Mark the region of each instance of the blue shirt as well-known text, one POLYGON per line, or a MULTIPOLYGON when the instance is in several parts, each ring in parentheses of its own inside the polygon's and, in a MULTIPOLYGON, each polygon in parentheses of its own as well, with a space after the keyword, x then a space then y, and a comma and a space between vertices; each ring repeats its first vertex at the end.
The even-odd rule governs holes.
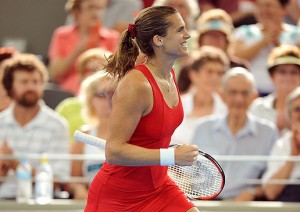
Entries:
MULTIPOLYGON (((243 128, 240 129, 236 135, 233 135, 227 123, 227 115, 221 116, 211 116, 206 119, 203 119, 197 122, 195 133, 192 139, 192 143, 198 145, 199 149, 212 155, 269 155, 272 147, 278 136, 276 128, 274 124, 266 120, 257 118, 249 114, 247 116, 247 120, 243 128)), ((266 167, 266 161, 251 161, 247 162, 243 161, 219 161, 225 173, 226 181, 225 186, 219 197, 224 199, 233 198, 239 195, 244 189, 250 185, 239 183, 237 181, 260 178, 266 167)))

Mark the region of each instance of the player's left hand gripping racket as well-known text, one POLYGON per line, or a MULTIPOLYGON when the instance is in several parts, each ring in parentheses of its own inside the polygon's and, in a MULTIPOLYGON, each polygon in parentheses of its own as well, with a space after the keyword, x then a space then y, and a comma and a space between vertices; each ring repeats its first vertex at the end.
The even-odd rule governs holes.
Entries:
MULTIPOLYGON (((178 166, 180 165, 169 166, 168 170, 168 174, 172 179, 187 196, 192 199, 200 199, 205 200, 212 199, 218 196, 221 192, 225 184, 225 175, 221 167, 217 161, 213 157, 208 154, 198 150, 199 152, 197 159, 192 166, 178 166)), ((95 146, 104 149, 105 147, 106 141, 102 139, 76 130, 74 134, 74 140, 95 146)), ((169 147, 175 148, 181 145, 172 145, 169 147)))

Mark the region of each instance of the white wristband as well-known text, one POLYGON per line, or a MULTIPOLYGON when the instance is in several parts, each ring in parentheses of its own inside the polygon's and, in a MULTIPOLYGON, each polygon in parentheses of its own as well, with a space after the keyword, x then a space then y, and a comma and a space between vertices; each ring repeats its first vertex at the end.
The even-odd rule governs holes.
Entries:
POLYGON ((160 165, 163 166, 175 165, 175 150, 174 148, 170 148, 166 149, 161 148, 160 151, 160 165))

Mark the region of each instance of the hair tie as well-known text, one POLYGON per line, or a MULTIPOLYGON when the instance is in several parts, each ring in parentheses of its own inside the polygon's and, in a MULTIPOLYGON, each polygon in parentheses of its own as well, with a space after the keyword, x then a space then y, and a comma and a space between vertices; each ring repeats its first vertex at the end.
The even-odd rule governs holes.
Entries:
POLYGON ((135 24, 129 24, 128 26, 128 30, 130 34, 130 36, 133 40, 136 36, 136 29, 135 24))

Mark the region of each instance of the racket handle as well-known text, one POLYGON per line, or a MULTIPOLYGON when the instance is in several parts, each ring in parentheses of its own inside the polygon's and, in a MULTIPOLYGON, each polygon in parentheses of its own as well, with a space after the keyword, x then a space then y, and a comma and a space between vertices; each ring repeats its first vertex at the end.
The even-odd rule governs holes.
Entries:
POLYGON ((77 141, 81 142, 94 146, 98 147, 102 149, 105 149, 106 142, 105 140, 82 132, 78 130, 77 129, 74 133, 74 140, 77 141))

